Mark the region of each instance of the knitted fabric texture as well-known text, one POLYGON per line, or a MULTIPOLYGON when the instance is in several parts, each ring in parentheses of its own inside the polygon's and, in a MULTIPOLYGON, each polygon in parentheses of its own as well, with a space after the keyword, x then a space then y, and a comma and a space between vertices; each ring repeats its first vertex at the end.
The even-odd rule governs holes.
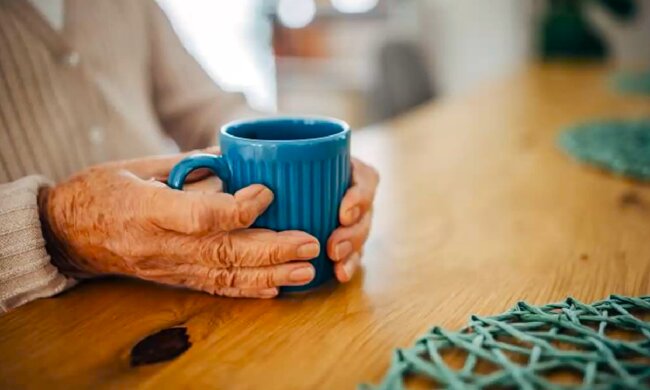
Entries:
POLYGON ((578 160, 595 165, 618 174, 641 180, 650 180, 650 119, 641 119, 637 120, 612 120, 580 124, 561 133, 559 143, 563 149, 578 160))
POLYGON ((642 72, 626 72, 622 71, 615 73, 612 77, 611 81, 615 89, 623 93, 636 94, 641 94, 650 95, 650 70, 642 72))
POLYGON ((488 317, 472 316, 467 327, 458 332, 435 327, 408 349, 398 349, 394 354, 391 367, 379 386, 362 385, 361 389, 404 389, 408 378, 420 383, 424 380, 434 383, 427 387, 459 389, 503 388, 540 389, 566 389, 573 388, 596 389, 650 389, 650 296, 632 297, 612 295, 608 299, 588 305, 570 297, 561 303, 533 306, 521 301, 505 314, 488 317), (451 354, 456 357, 465 356, 462 367, 451 367, 445 359, 451 354), (568 383, 560 377, 571 374, 574 383, 568 383), (493 367, 485 373, 486 364, 493 367))

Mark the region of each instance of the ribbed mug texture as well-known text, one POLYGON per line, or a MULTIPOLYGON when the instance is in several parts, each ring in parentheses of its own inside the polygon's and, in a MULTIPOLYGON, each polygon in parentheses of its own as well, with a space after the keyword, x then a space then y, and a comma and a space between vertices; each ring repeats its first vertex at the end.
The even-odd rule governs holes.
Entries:
POLYGON ((302 291, 319 285, 333 277, 333 264, 326 254, 327 240, 339 223, 338 212, 342 198, 350 183, 351 172, 350 157, 350 131, 348 125, 341 121, 324 118, 272 118, 258 120, 233 122, 224 126, 220 133, 221 156, 207 155, 191 155, 176 165, 170 174, 168 184, 174 188, 181 189, 186 176, 192 171, 199 168, 209 168, 223 180, 225 192, 233 193, 252 184, 264 184, 274 193, 274 201, 266 211, 254 222, 253 226, 279 231, 290 230, 302 230, 314 236, 320 241, 321 249, 319 256, 311 261, 316 270, 316 276, 308 285, 283 287, 282 291, 302 291))

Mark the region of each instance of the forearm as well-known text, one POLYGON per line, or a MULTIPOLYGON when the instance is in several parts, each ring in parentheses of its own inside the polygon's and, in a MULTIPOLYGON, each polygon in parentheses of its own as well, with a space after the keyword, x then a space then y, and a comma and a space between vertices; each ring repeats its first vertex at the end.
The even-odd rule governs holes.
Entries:
POLYGON ((0 185, 0 313, 16 307, 38 298, 52 296, 73 285, 73 280, 64 276, 51 262, 51 258, 46 249, 46 242, 43 235, 39 216, 38 199, 38 192, 52 184, 45 178, 41 176, 28 176, 19 180, 0 185))

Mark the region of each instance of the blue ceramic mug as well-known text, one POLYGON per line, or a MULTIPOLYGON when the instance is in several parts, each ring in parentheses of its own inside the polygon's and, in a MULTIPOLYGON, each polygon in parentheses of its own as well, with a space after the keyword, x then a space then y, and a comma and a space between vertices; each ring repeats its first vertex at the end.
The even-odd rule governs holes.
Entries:
POLYGON ((326 244, 329 237, 338 224, 338 212, 341 200, 350 182, 350 129, 345 122, 333 119, 307 118, 278 118, 235 121, 223 126, 220 133, 221 155, 196 154, 185 158, 174 167, 168 178, 168 186, 181 190, 188 174, 199 168, 208 168, 223 181, 225 191, 232 194, 241 189, 252 184, 264 184, 274 193, 274 201, 252 226, 280 231, 287 230, 302 230, 314 236, 320 241, 321 249, 319 256, 311 261, 316 271, 315 279, 303 286, 282 287, 282 291, 303 291, 317 286, 333 277, 333 264, 326 254, 326 244))

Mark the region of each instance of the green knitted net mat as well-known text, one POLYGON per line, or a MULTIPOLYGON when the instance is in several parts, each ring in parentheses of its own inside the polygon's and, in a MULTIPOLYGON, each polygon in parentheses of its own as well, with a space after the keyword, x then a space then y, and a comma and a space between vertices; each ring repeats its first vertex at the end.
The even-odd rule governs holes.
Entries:
POLYGON ((620 92, 634 94, 645 94, 650 95, 650 70, 642 72, 621 71, 614 74, 611 81, 615 88, 620 92))
POLYGON ((521 301, 504 314, 488 317, 472 316, 467 327, 459 331, 450 331, 436 326, 417 341, 413 347, 395 350, 391 365, 381 384, 375 386, 362 384, 361 389, 404 389, 415 383, 420 388, 480 389, 485 388, 558 389, 650 389, 650 296, 634 297, 612 295, 608 299, 590 304, 586 304, 570 297, 563 302, 537 307, 521 301))
POLYGON ((580 124, 568 129, 560 134, 559 141, 560 146, 571 155, 579 160, 625 176, 640 180, 650 180, 650 119, 637 119, 635 120, 607 120, 580 124))

